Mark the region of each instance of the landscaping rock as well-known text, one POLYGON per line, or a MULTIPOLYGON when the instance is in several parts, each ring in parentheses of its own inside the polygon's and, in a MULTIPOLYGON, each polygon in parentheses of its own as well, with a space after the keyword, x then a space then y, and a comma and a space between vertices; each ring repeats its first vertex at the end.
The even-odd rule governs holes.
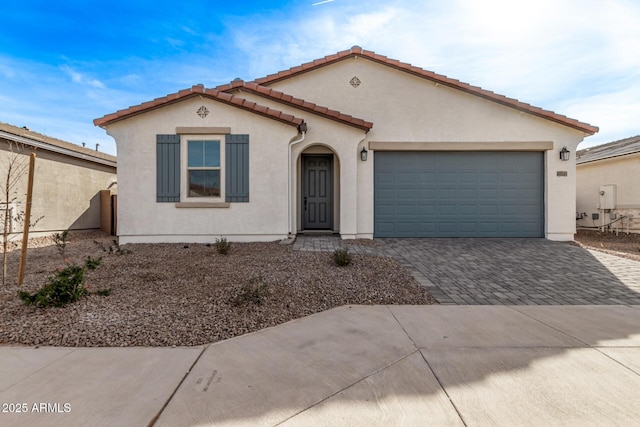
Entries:
MULTIPOLYGON (((389 258, 353 254, 351 264, 345 267, 335 266, 331 253, 299 252, 278 243, 233 243, 227 256, 219 254, 214 245, 196 244, 144 244, 126 245, 119 249, 132 251, 118 255, 111 238, 98 232, 70 233, 66 258, 80 265, 87 256, 102 257, 102 263, 97 269, 86 273, 86 282, 92 294, 64 307, 40 308, 24 305, 17 295, 18 287, 13 283, 0 289, 0 343, 9 344, 75 346, 190 346, 219 341, 343 305, 368 304, 430 304, 435 302, 399 263, 389 258), (248 285, 263 286, 258 290, 260 298, 239 298, 248 285), (101 296, 94 293, 104 289, 111 289, 110 296, 101 296), (111 254, 104 250, 114 246, 111 254)), ((29 249, 25 280, 21 289, 33 292, 45 284, 56 269, 65 264, 53 245, 29 249)), ((9 253, 9 277, 15 277, 19 260, 19 250, 9 253)))

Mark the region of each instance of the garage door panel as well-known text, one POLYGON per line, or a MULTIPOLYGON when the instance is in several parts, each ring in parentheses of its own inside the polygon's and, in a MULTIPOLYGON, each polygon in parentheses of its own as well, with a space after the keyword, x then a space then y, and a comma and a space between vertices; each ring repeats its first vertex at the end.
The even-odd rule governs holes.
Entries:
POLYGON ((437 225, 437 232, 440 233, 457 233, 457 223, 453 222, 439 222, 437 225))
MULTIPOLYGON (((451 216, 456 215, 457 210, 457 206, 454 204, 439 204, 437 207, 436 211, 438 216, 445 218, 447 215, 451 216)), ((444 218, 443 221, 445 220, 444 218)))
POLYGON ((428 204, 426 204, 422 203, 424 204, 419 204, 418 215, 419 215, 421 220, 425 218, 425 216, 429 215, 430 216, 436 213, 437 205, 433 204, 434 203, 428 204))
POLYGON ((455 184, 457 181, 457 174, 454 172, 441 172, 437 174, 436 175, 437 179, 437 183, 443 185, 451 184, 455 184))
POLYGON ((501 204, 500 207, 500 214, 503 216, 507 216, 509 215, 514 216, 518 216, 521 212, 518 205, 516 204, 501 204))
POLYGON ((415 205, 411 204, 398 204, 397 207, 396 214, 399 216, 412 216, 416 214, 415 205))
POLYGON ((386 201, 395 200, 395 189, 393 188, 377 188, 375 192, 375 196, 377 200, 378 200, 382 202, 380 203, 385 203, 381 201, 386 201))
POLYGON ((502 200, 517 200, 519 196, 519 190, 515 188, 503 188, 500 193, 500 196, 502 200))
POLYGON ((389 216, 394 216, 395 214, 395 205, 391 204, 380 204, 375 206, 375 212, 376 216, 380 217, 389 216))
POLYGON ((375 191, 375 220, 374 236, 379 237, 542 237, 544 233, 543 181, 544 159, 542 152, 376 152, 374 161, 375 191))
POLYGON ((457 199, 456 194, 456 189, 454 188, 443 188, 441 189, 437 189, 437 199, 440 200, 455 200, 457 199))
POLYGON ((412 172, 398 172, 396 176, 396 182, 400 184, 405 184, 414 185, 415 181, 415 174, 412 172))
POLYGON ((498 205, 494 204, 480 204, 482 205, 478 205, 477 212, 478 216, 483 217, 495 215, 498 215, 499 211, 498 209, 498 205))
POLYGON ((408 222, 398 221, 397 225, 397 229, 399 233, 409 233, 411 236, 415 231, 415 223, 413 222, 408 222))
POLYGON ((518 215, 522 217, 530 217, 535 218, 538 216, 539 210, 540 210, 538 205, 533 204, 520 204, 519 207, 518 215))
POLYGON ((458 174, 458 182, 463 183, 476 183, 478 179, 477 174, 478 173, 472 172, 462 172, 458 174))
POLYGON ((474 188, 473 189, 467 188, 460 188, 457 192, 457 198, 462 201, 470 200, 474 200, 474 202, 477 198, 478 190, 474 188))
POLYGON ((401 187, 397 189, 396 194, 396 199, 399 200, 414 200, 415 198, 415 189, 413 188, 403 188, 401 187))
POLYGON ((494 188, 479 188, 478 191, 478 197, 483 200, 493 200, 497 199, 498 195, 498 190, 494 188))
POLYGON ((461 216, 471 216, 476 217, 478 212, 477 205, 475 204, 461 204, 459 205, 458 206, 458 214, 461 216))
POLYGON ((417 188, 416 191, 416 196, 418 200, 423 201, 428 201, 435 200, 436 196, 436 189, 432 188, 417 188))
POLYGON ((533 233, 537 232, 539 225, 537 221, 533 221, 529 222, 524 221, 519 224, 520 228, 520 229, 533 233))
POLYGON ((482 184, 495 184, 499 182, 499 174, 496 172, 480 172, 482 173, 478 173, 478 182, 482 184))
POLYGON ((490 236, 500 231, 499 223, 495 222, 496 221, 492 222, 483 221, 479 223, 479 229, 480 233, 484 236, 490 236))
POLYGON ((376 172, 375 174, 376 188, 383 188, 387 186, 393 186, 395 182, 395 176, 396 174, 392 172, 376 172))
POLYGON ((518 232, 519 228, 519 224, 515 221, 511 222, 507 221, 501 221, 500 224, 500 230, 504 233, 509 233, 514 234, 518 232))
POLYGON ((477 222, 459 222, 458 225, 458 231, 467 234, 476 234, 478 231, 478 226, 477 222))

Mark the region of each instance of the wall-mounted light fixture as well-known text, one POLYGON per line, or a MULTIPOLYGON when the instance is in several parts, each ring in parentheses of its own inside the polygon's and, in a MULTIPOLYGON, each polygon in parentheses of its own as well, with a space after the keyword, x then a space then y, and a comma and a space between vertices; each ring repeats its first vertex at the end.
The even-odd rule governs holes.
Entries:
POLYGON ((363 147, 362 151, 360 153, 360 157, 362 161, 366 161, 367 159, 368 153, 366 149, 366 148, 363 147))
POLYGON ((298 131, 301 133, 306 133, 308 129, 306 122, 303 121, 299 126, 298 124, 298 131))
POLYGON ((566 146, 564 147, 563 147, 559 154, 560 160, 564 161, 568 161, 570 157, 570 152, 567 148, 566 146))

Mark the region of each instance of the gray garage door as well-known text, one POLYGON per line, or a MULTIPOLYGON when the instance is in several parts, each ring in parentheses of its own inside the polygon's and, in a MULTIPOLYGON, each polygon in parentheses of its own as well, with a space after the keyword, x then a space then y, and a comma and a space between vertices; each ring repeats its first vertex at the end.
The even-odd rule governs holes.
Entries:
POLYGON ((374 204, 375 215, 374 237, 544 237, 544 161, 542 152, 376 152, 374 161, 375 185, 374 204))

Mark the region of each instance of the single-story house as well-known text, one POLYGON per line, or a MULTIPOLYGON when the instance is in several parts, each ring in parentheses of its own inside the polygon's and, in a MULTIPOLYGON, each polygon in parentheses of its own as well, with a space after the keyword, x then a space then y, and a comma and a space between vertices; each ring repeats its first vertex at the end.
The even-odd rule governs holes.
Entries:
MULTIPOLYGON (((10 195, 10 229, 13 240, 22 235, 23 227, 14 217, 25 211, 28 176, 29 154, 35 151, 36 155, 32 201, 31 219, 38 222, 30 229, 30 237, 47 235, 64 230, 100 229, 100 190, 115 191, 117 179, 116 164, 116 157, 111 155, 34 132, 24 127, 19 127, 0 122, 0 186, 4 189, 6 181, 8 164, 14 157, 17 165, 21 165, 23 173, 12 176, 19 179, 10 195)), ((0 215, 4 216, 4 204, 0 202, 0 215)))
POLYGON ((338 232, 343 239, 385 237, 544 237, 554 240, 572 240, 575 230, 575 151, 579 142, 598 131, 597 127, 356 47, 249 82, 238 79, 216 88, 196 86, 95 119, 94 124, 103 128, 117 141, 119 160, 118 230, 121 242, 209 242, 220 235, 234 241, 262 241, 290 238, 300 232, 338 232))
POLYGON ((577 217, 578 227, 598 227, 620 231, 640 233, 640 135, 605 144, 580 150, 576 153, 577 207, 577 217))

